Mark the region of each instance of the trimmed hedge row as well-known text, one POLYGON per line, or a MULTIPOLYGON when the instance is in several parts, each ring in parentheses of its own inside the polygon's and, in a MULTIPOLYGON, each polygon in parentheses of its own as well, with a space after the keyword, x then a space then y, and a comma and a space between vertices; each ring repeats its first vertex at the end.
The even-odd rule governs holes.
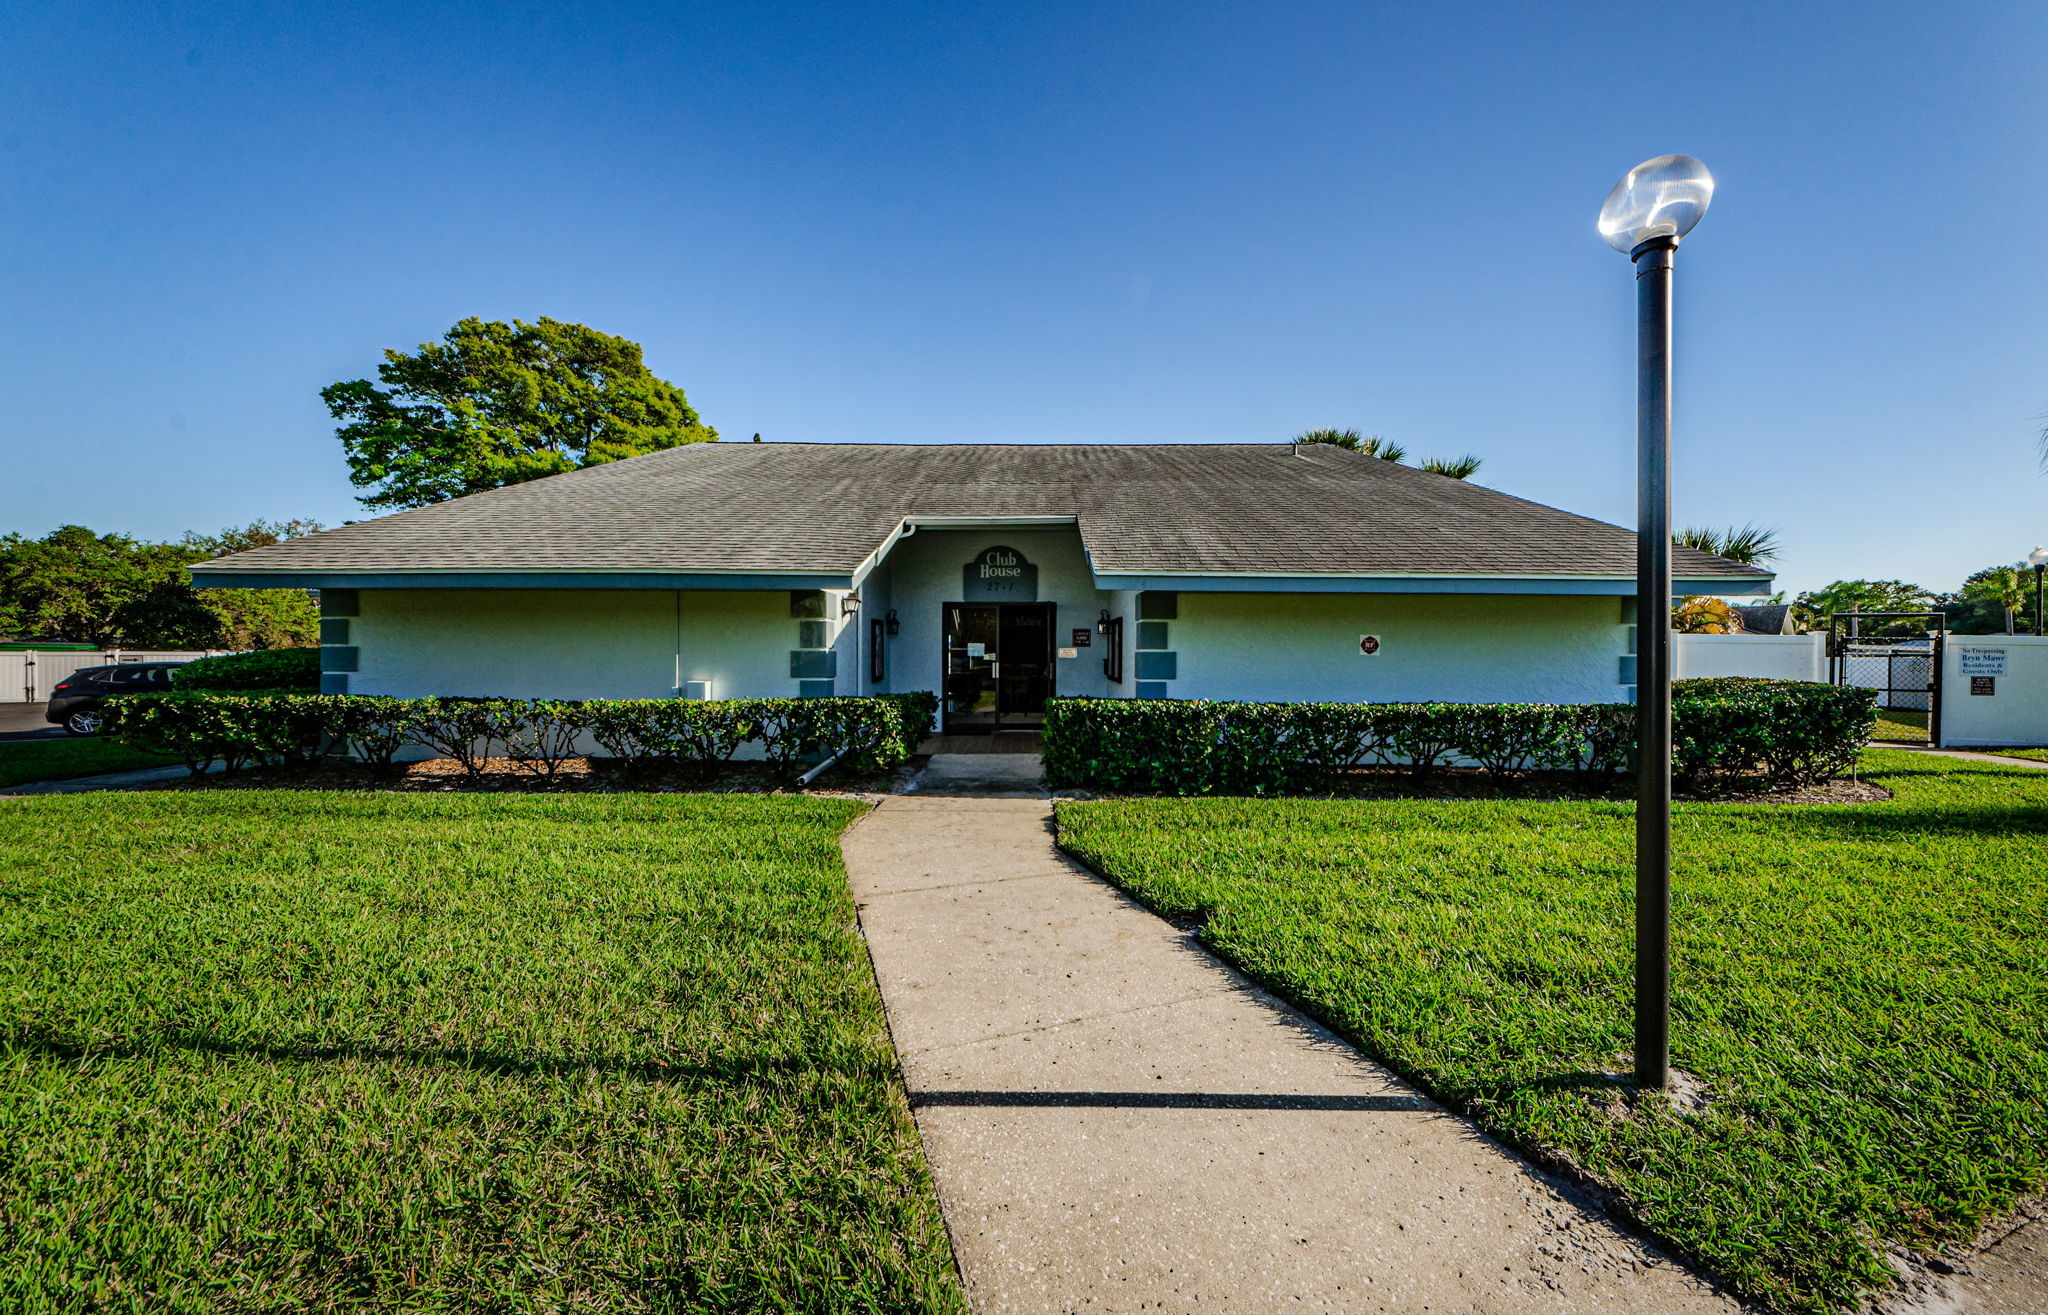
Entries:
MULTIPOLYGON (((1280 795, 1329 792, 1349 772, 1398 768, 1420 777, 1453 762, 1476 764, 1498 781, 1538 772, 1567 772, 1587 786, 1606 785, 1632 761, 1636 709, 1631 704, 1282 704, 1057 698, 1047 706, 1043 756, 1048 786, 1119 793, 1280 795)), ((1682 789, 1709 791, 1757 776, 1780 788, 1821 782, 1851 767, 1875 725, 1873 691, 1801 683, 1733 678, 1677 682, 1674 688, 1674 774, 1682 789)))
POLYGON ((574 756, 585 733, 613 758, 632 766, 680 764, 710 772, 749 743, 759 743, 771 768, 785 779, 797 776, 807 762, 836 754, 855 771, 883 770, 901 763, 929 731, 939 703, 934 693, 810 699, 520 701, 488 698, 423 698, 277 693, 218 694, 175 691, 107 701, 110 730, 135 746, 180 757, 196 775, 218 763, 231 772, 253 764, 308 765, 324 757, 350 758, 388 769, 402 750, 415 745, 458 761, 470 776, 480 776, 491 758, 510 758, 523 770, 551 779, 574 756))
POLYGON ((198 659, 172 668, 171 681, 174 690, 223 692, 240 691, 318 692, 320 684, 320 650, 316 647, 263 650, 198 659))

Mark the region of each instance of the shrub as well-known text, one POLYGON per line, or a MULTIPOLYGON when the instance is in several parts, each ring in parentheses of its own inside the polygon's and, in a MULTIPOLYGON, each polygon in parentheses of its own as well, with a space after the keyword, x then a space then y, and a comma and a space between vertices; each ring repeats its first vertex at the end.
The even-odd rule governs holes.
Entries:
POLYGON ((1717 677, 1674 682, 1673 693, 1674 775, 1681 785, 1694 790, 1720 790, 1736 780, 1759 774, 1776 787, 1787 788, 1822 782, 1852 768, 1875 728, 1876 691, 1862 688, 1738 677, 1717 677))
POLYGON ((320 681, 320 652, 318 647, 264 650, 200 659, 172 668, 171 681, 174 691, 213 692, 264 690, 318 693, 320 681))
POLYGON ((127 741, 181 757, 196 774, 221 761, 230 771, 255 762, 309 763, 326 754, 353 756, 386 768, 405 745, 416 744, 457 760, 471 777, 482 775, 489 758, 508 756, 523 770, 551 779, 558 774, 586 731, 608 753, 631 764, 674 760, 711 768, 733 757, 744 743, 759 742, 777 773, 792 778, 809 762, 836 754, 853 771, 881 770, 901 763, 936 711, 937 699, 930 694, 815 699, 530 701, 477 698, 416 699, 285 693, 174 692, 108 701, 113 729, 127 741))
MULTIPOLYGON (((1048 785, 1125 793, 1201 794, 1214 793, 1289 794, 1327 791, 1356 769, 1401 766, 1419 777, 1453 760, 1476 764, 1498 781, 1538 772, 1570 772, 1586 784, 1608 781, 1632 759, 1635 710, 1631 704, 1281 704, 1065 699, 1048 704, 1044 751, 1048 785)), ((1681 681, 1674 691, 1674 775, 1686 789, 1710 790, 1759 776, 1778 788, 1817 783, 1852 767, 1875 722, 1871 691, 1762 680, 1681 681)))
POLYGON ((499 756, 492 749, 519 733, 523 719, 529 715, 527 706, 518 700, 450 697, 415 700, 410 733, 413 741, 458 761, 470 778, 481 776, 488 759, 499 756))
POLYGON ((328 740, 328 724, 337 715, 331 699, 317 696, 172 692, 167 694, 134 696, 104 702, 109 730, 136 747, 178 756, 194 775, 204 774, 216 761, 230 774, 248 765, 270 761, 303 764, 318 758, 328 740))
POLYGON ((582 704, 582 716, 594 740, 612 757, 632 767, 656 762, 678 762, 708 770, 731 759, 741 746, 755 735, 754 700, 699 701, 660 699, 656 700, 591 700, 582 704))

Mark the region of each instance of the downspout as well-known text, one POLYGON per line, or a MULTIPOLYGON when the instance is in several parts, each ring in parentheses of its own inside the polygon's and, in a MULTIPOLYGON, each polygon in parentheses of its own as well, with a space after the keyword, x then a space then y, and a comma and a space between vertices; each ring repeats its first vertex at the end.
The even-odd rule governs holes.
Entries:
POLYGON ((837 751, 799 777, 796 783, 800 786, 807 786, 814 780, 838 762, 846 752, 845 748, 837 751))

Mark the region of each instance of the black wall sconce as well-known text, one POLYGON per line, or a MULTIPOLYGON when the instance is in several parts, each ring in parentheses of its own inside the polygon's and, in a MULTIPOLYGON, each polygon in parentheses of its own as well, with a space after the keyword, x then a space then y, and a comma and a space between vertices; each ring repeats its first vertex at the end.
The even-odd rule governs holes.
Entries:
POLYGON ((900 625, 897 614, 893 608, 886 612, 885 626, 887 635, 894 636, 900 633, 900 625))
POLYGON ((1109 610, 1105 608, 1100 611, 1096 625, 1096 632, 1106 634, 1108 632, 1112 618, 1109 610))

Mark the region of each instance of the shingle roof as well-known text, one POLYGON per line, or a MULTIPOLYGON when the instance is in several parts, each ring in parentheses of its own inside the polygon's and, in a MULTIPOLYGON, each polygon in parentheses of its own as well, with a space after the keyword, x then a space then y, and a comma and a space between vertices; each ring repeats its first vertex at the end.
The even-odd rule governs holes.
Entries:
MULTIPOLYGON (((689 445, 365 521, 204 564, 196 572, 561 572, 852 573, 905 517, 1073 516, 1097 573, 1162 575, 1209 573, 1378 575, 1633 576, 1633 532, 1486 488, 1325 445, 923 445, 706 443, 689 445)), ((1675 575, 1769 579, 1769 573, 1681 547, 1673 550, 1675 575)))

